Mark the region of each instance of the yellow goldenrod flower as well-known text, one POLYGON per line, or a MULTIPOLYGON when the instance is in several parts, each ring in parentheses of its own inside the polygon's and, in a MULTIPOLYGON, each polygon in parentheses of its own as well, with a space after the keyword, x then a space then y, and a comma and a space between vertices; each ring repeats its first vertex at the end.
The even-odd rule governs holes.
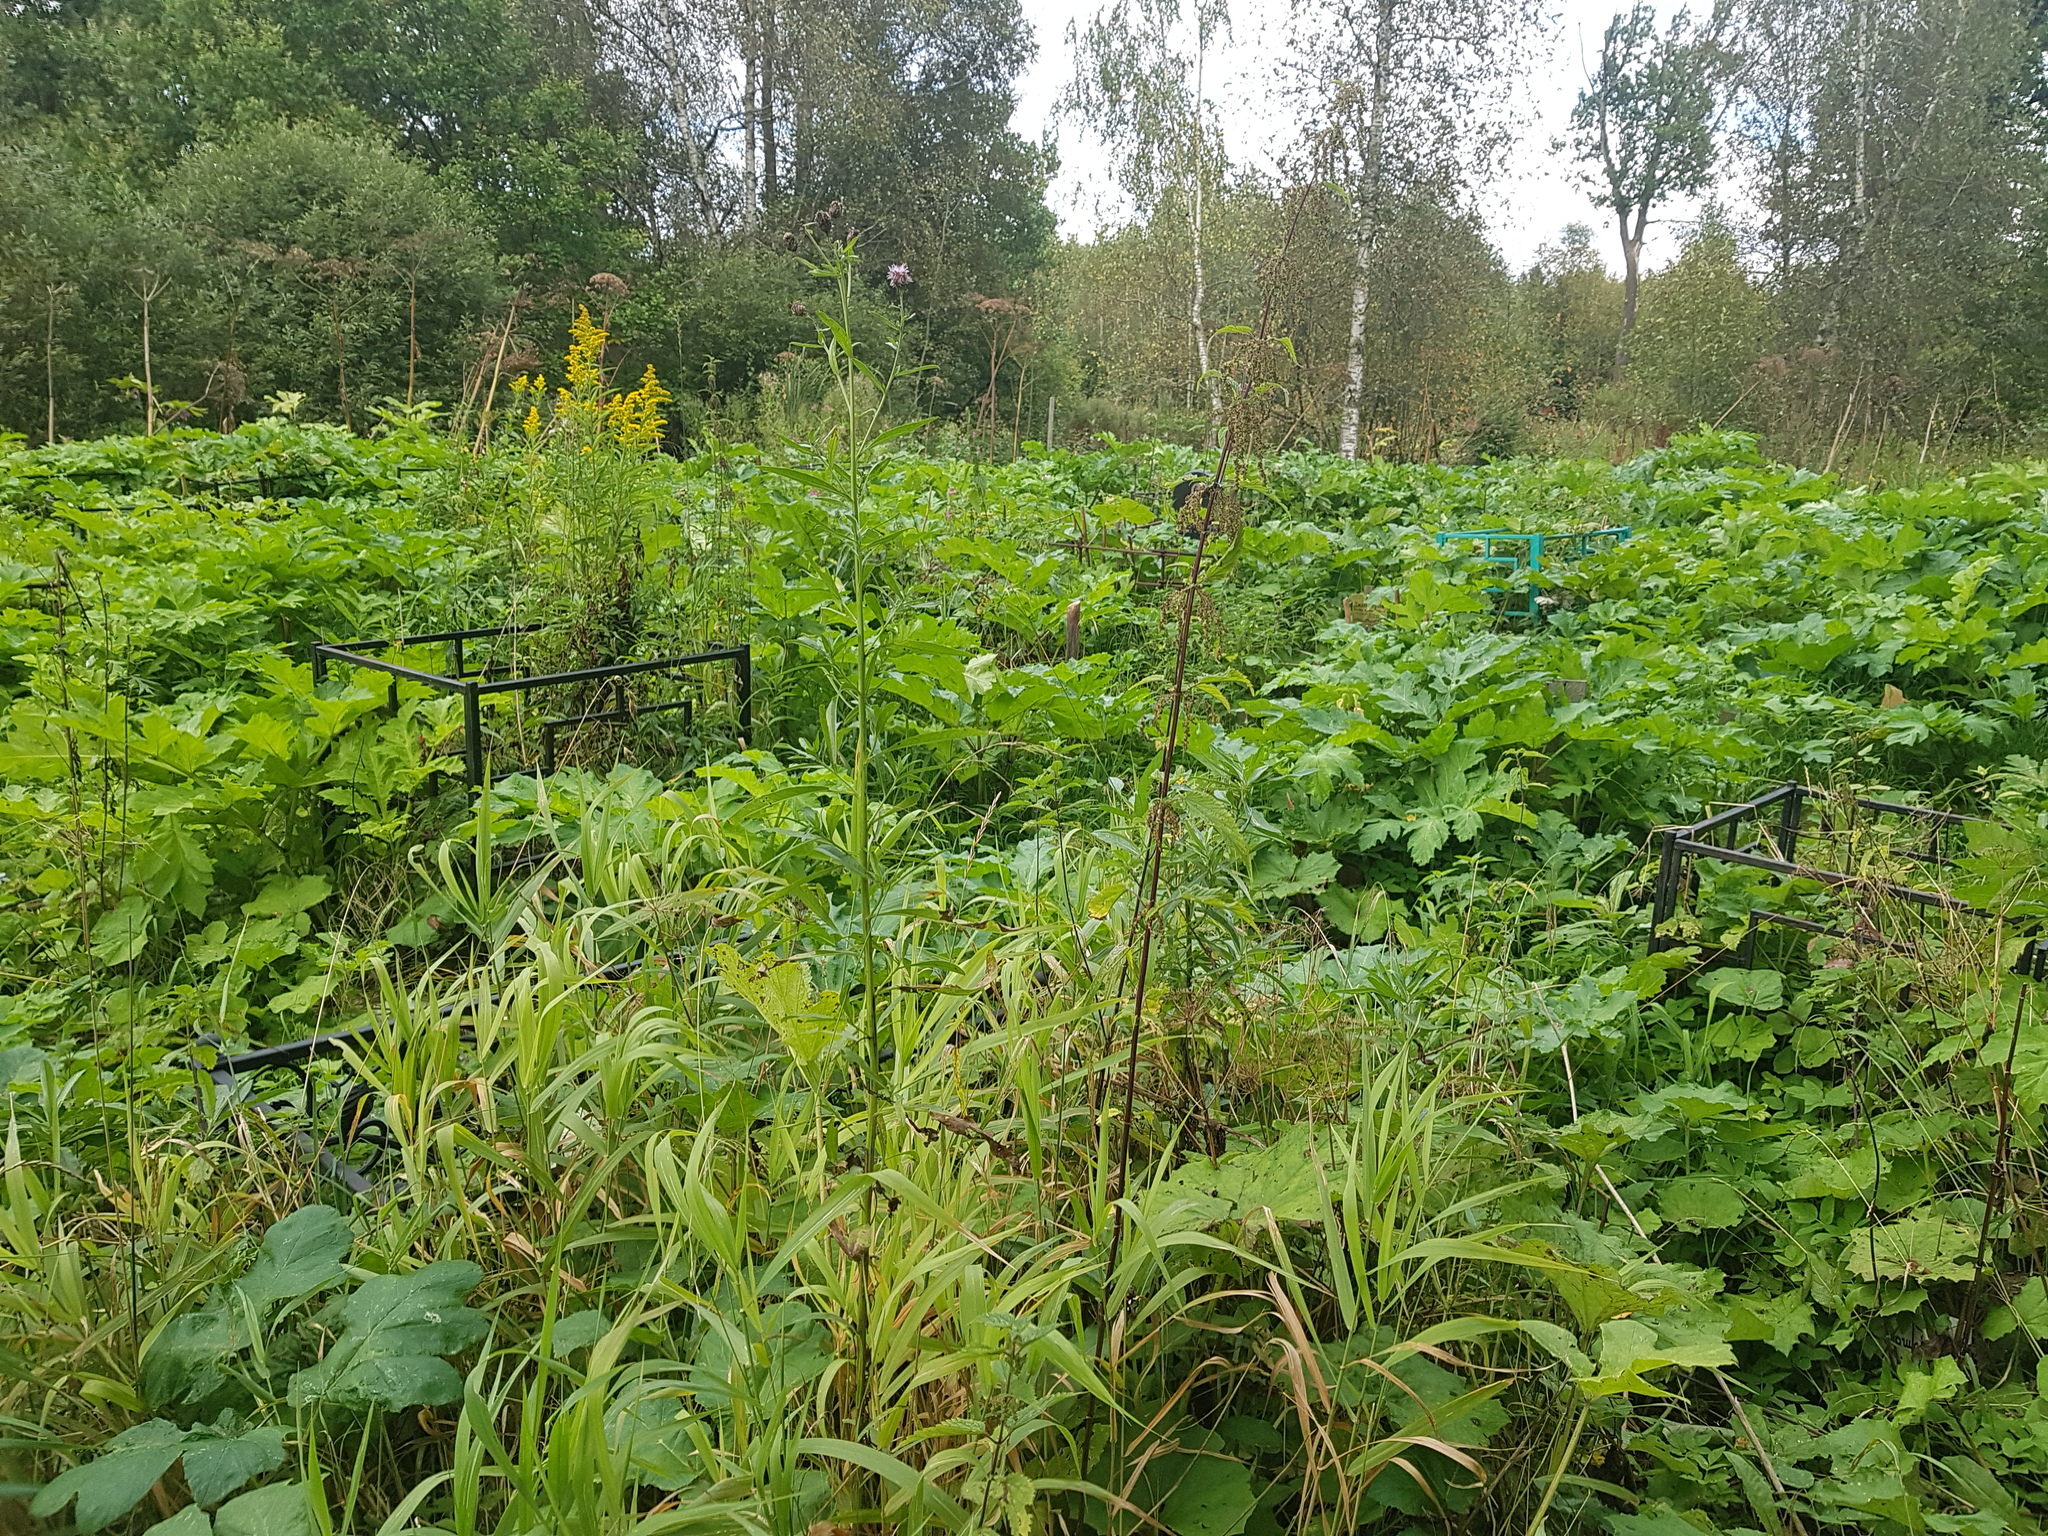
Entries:
POLYGON ((602 382, 602 355, 608 339, 607 333, 592 322, 586 307, 579 306, 578 314, 571 324, 571 345, 567 354, 568 388, 566 392, 581 400, 594 401, 600 397, 602 382))

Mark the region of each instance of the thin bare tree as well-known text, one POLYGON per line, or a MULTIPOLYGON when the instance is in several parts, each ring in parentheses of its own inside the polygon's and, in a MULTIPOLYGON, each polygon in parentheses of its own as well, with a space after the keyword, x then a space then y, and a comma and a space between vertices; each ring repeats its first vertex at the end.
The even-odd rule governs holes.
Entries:
POLYGON ((1205 223, 1209 204, 1228 167, 1213 106, 1205 95, 1207 60, 1231 28, 1228 0, 1195 0, 1187 12, 1179 0, 1112 0, 1082 28, 1070 24, 1067 40, 1074 57, 1074 73, 1060 101, 1060 114, 1100 141, 1108 151, 1115 179, 1144 223, 1172 217, 1184 228, 1191 273, 1187 315, 1195 377, 1206 395, 1212 431, 1222 416, 1222 384, 1212 365, 1205 223))

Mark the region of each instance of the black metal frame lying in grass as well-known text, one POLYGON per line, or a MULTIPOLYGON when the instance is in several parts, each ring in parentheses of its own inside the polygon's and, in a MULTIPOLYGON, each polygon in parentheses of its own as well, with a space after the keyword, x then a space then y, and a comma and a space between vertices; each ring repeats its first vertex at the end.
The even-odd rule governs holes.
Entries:
MULTIPOLYGON (((396 1143, 370 1088, 347 1061, 347 1048, 367 1048, 374 1040, 380 1024, 374 1016, 352 1027, 231 1055, 221 1053, 217 1039, 202 1036, 196 1046, 214 1051, 210 1064, 194 1058, 193 1069, 211 1080, 215 1106, 252 1112, 263 1122, 279 1121, 288 1145, 324 1178, 362 1199, 376 1194, 376 1183, 396 1143), (331 1086, 332 1122, 323 1128, 321 1084, 311 1066, 320 1059, 335 1060, 341 1080, 331 1086), (291 1073, 297 1077, 297 1097, 289 1090, 235 1097, 244 1083, 280 1073, 291 1073), (299 1118, 299 1125, 289 1125, 287 1116, 299 1118)), ((615 961, 585 975, 589 982, 618 982, 637 973, 646 959, 615 961)), ((459 1000, 440 1009, 441 1019, 461 1031, 470 1028, 458 1018, 473 1005, 459 1000)), ((674 963, 672 957, 659 956, 656 963, 674 963)))
POLYGON ((320 1132, 321 1094, 311 1063, 322 1057, 341 1058, 345 1046, 368 1044, 376 1032, 374 1020, 351 1028, 232 1055, 219 1053, 216 1041, 201 1040, 201 1047, 213 1046, 216 1052, 210 1065, 195 1064, 213 1083, 216 1104, 225 1099, 231 1107, 250 1111, 265 1122, 281 1116, 303 1117, 303 1124, 286 1132, 288 1143, 324 1177, 361 1198, 374 1192, 374 1175, 390 1152, 390 1132, 369 1102, 371 1090, 357 1078, 335 1086, 332 1133, 320 1132), (298 1103, 288 1090, 235 1101, 237 1090, 249 1080, 283 1072, 296 1072, 299 1090, 298 1103), (344 1160, 360 1142, 368 1145, 371 1155, 344 1160))
POLYGON ((588 724, 626 723, 651 714, 682 710, 687 724, 693 702, 686 699, 637 705, 625 696, 626 680, 646 676, 679 674, 687 669, 729 662, 734 666, 738 735, 743 745, 752 733, 751 648, 742 646, 541 674, 520 673, 502 664, 468 665, 468 644, 473 641, 501 639, 535 632, 536 625, 508 625, 404 636, 393 639, 314 643, 310 652, 316 686, 336 665, 361 668, 389 675, 393 707, 401 679, 462 698, 464 713, 464 782, 473 789, 482 785, 486 772, 482 703, 489 696, 526 693, 545 688, 582 685, 611 686, 619 702, 611 707, 543 718, 539 773, 554 771, 557 731, 588 724), (406 666, 374 653, 439 643, 447 648, 446 670, 438 673, 406 666))

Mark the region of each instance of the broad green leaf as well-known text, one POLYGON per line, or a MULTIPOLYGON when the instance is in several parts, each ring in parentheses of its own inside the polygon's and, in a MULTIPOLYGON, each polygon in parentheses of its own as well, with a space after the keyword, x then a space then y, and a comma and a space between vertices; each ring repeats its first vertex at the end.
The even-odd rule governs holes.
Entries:
POLYGON ((267 883, 254 899, 244 904, 243 911, 248 916, 274 918, 295 916, 316 906, 333 893, 333 885, 323 876, 314 874, 294 878, 280 877, 267 883))
POLYGON ((1977 1234, 1963 1224, 1925 1215, 1877 1227, 1857 1228, 1844 1243, 1840 1262, 1863 1280, 1910 1280, 1922 1283, 1969 1278, 1974 1271, 1977 1234))
POLYGON ((1727 1336, 1730 1342, 1756 1341, 1766 1343, 1781 1354, 1789 1354, 1798 1341, 1814 1332, 1813 1306, 1800 1292, 1792 1291, 1773 1297, 1746 1295, 1727 1298, 1730 1324, 1727 1336))
POLYGON ((1589 1330, 1597 1324, 1622 1314, 1644 1310, 1644 1300, 1613 1277, 1575 1267, 1568 1267, 1545 1271, 1545 1276, 1557 1290, 1582 1330, 1589 1330))
MULTIPOLYGON (((1176 1199, 1194 1199, 1209 1220, 1244 1219, 1259 1208, 1269 1208, 1277 1219, 1303 1221, 1321 1219, 1329 1199, 1310 1144, 1316 1139, 1316 1128, 1305 1124, 1290 1125, 1269 1147, 1230 1153, 1212 1163, 1207 1157, 1194 1157, 1147 1193, 1143 1202, 1148 1210, 1157 1210, 1176 1199)), ((1331 1135, 1325 1130, 1317 1150, 1326 1169, 1334 1158, 1331 1135)))
POLYGON ((101 1455, 60 1475, 38 1492, 29 1509, 37 1518, 50 1519, 76 1498, 74 1517, 77 1530, 88 1535, 122 1516, 139 1503, 182 1454, 187 1433, 166 1420, 153 1419, 128 1430, 110 1440, 101 1455))
POLYGON ((429 948, 450 942, 461 921, 459 907, 445 892, 432 892, 386 931, 385 937, 393 944, 417 948, 429 948))
POLYGON ((234 924, 216 920, 186 940, 186 953, 194 964, 208 966, 230 961, 247 971, 259 970, 298 950, 301 936, 294 922, 275 918, 244 919, 234 924))
POLYGON ((1734 1007, 1757 1013, 1772 1012, 1784 1007, 1784 980, 1778 972, 1764 970, 1751 970, 1730 967, 1714 970, 1694 983, 1713 1000, 1718 1007, 1734 1007))
POLYGON ((778 1399, 795 1392, 826 1373, 835 1358, 831 1337, 824 1320, 801 1301, 783 1300, 764 1307, 755 1323, 705 1312, 706 1329, 699 1342, 689 1378, 692 1390, 705 1403, 727 1405, 750 1390, 761 1390, 778 1399))
POLYGON ((441 1356, 471 1347, 489 1332, 485 1317, 462 1303, 483 1277, 478 1266, 468 1261, 438 1261, 406 1274, 375 1277, 329 1309, 344 1329, 320 1362, 292 1376, 287 1397, 295 1408, 323 1402, 349 1407, 381 1406, 389 1410, 453 1402, 461 1396, 461 1378, 441 1356))
POLYGON ((1576 1381, 1580 1391, 1590 1399, 1626 1393, 1660 1397, 1674 1394, 1646 1379, 1649 1373, 1672 1367, 1705 1368, 1734 1364, 1734 1352, 1723 1340, 1673 1344, 1659 1342, 1655 1329, 1632 1319, 1616 1319, 1601 1325, 1597 1371, 1576 1381))
POLYGON ((1800 1067, 1810 1070, 1824 1066, 1837 1059, 1840 1053, 1839 1042, 1834 1030, 1820 1026, 1801 1025, 1792 1032, 1790 1044, 1800 1067))
POLYGON ((0 1050, 0 1089, 19 1083, 34 1083, 40 1080, 42 1065, 47 1058, 46 1051, 31 1045, 16 1045, 0 1050))
MULTIPOLYGON (((1105 1524, 1102 1506, 1090 1501, 1087 1521, 1094 1530, 1136 1528, 1171 1531, 1176 1536, 1237 1536, 1249 1522, 1257 1502, 1248 1467, 1223 1453, 1223 1441, 1215 1432, 1185 1422, 1174 1429, 1169 1442, 1147 1458, 1128 1487, 1129 1502, 1150 1515, 1156 1523, 1139 1526, 1127 1517, 1105 1524)), ((1112 1481, 1121 1487, 1124 1479, 1107 1479, 1108 1463, 1098 1460, 1094 1481, 1107 1487, 1112 1481)))
POLYGON ((165 1325, 149 1343, 142 1362, 142 1387, 144 1399, 157 1410, 204 1404, 233 1385, 223 1366, 236 1354, 253 1342, 246 1323, 213 1306, 177 1316, 165 1325))
MULTIPOLYGON (((962 1482, 961 1491, 962 1500, 971 1510, 984 1510, 1007 1526, 1008 1536, 1033 1536, 1036 1528, 1032 1513, 1038 1487, 1028 1474, 977 1469, 962 1482)), ((996 1527, 993 1520, 976 1528, 993 1532, 996 1527)))
POLYGON ((1279 899, 1295 895, 1320 891, 1337 876, 1339 865, 1333 854, 1321 851, 1297 857, 1285 847, 1270 845, 1260 851, 1252 866, 1253 895, 1265 899, 1279 899))
POLYGON ((91 950, 108 967, 120 967, 134 960, 147 945, 152 929, 153 904, 147 896, 131 895, 124 898, 111 910, 100 915, 93 925, 91 950))
POLYGON ((556 1358, 563 1358, 577 1350, 586 1348, 594 1344, 611 1329, 611 1321, 605 1312, 593 1309, 571 1313, 556 1320, 551 1335, 552 1351, 556 1358))
POLYGON ((1636 1514, 1603 1510, 1601 1519, 1613 1536, 1702 1536, 1702 1528, 1673 1511, 1667 1509, 1651 1514, 1636 1514))
POLYGON ((974 657, 964 668, 964 683, 970 696, 978 697, 996 687, 1002 679, 1003 669, 999 657, 994 652, 974 657))
POLYGON ((1657 1188, 1655 1210, 1668 1221, 1694 1229, 1713 1230, 1732 1228, 1743 1223, 1748 1206, 1740 1192, 1726 1181, 1709 1177, 1681 1177, 1657 1188))
POLYGON ((1391 921, 1401 910, 1401 901, 1376 888, 1356 890, 1332 883, 1317 893, 1318 904, 1334 926, 1351 937, 1369 944, 1384 936, 1391 921))
POLYGON ((807 1070, 814 1067, 824 1054, 844 1037, 838 1014, 838 993, 830 992, 814 997, 809 965, 800 961, 777 961, 772 957, 750 963, 729 944, 714 945, 710 953, 725 983, 752 1004, 767 1020, 797 1063, 807 1070))
POLYGON ((345 1278, 344 1260, 355 1238, 346 1220, 329 1205, 311 1205, 280 1218, 266 1233, 255 1263, 233 1287, 245 1301, 259 1308, 306 1295, 345 1278))
POLYGON ((1968 1382, 1968 1377, 1952 1357, 1945 1355, 1936 1358, 1928 1371, 1906 1366, 1901 1372, 1901 1385, 1895 1421, 1902 1425, 1918 1422, 1934 1403, 1948 1401, 1968 1382))
POLYGON ((2028 1279, 2013 1296, 2011 1302, 1994 1308, 1986 1317, 1982 1331, 1987 1340, 1999 1340, 2022 1328, 2039 1349, 2048 1343, 2048 1286, 2039 1275, 2028 1279))
POLYGON ((195 1434, 185 1442, 183 1457, 184 1476, 196 1503, 211 1506, 256 1476, 276 1470, 284 1461, 284 1430, 261 1425, 229 1438, 208 1438, 195 1434))
POLYGON ((1731 1012, 1718 1015, 1702 1034, 1702 1042, 1716 1059, 1753 1063, 1776 1044, 1776 1033, 1768 1023, 1752 1014, 1743 1012, 1731 1012))
POLYGON ((134 869, 136 883, 160 902, 173 904, 196 917, 204 914, 214 879, 214 863, 182 818, 165 817, 136 858, 134 869))
POLYGON ((1577 1376, 1589 1375, 1593 1369, 1591 1361, 1579 1350, 1574 1336, 1562 1326, 1539 1319, 1519 1319, 1508 1325, 1528 1337, 1577 1376))
POLYGON ((1752 1100, 1730 1085, 1720 1083, 1709 1085, 1679 1083, 1642 1097, 1637 1105, 1639 1118, 1649 1118, 1665 1110, 1676 1111, 1687 1124, 1697 1125, 1719 1116, 1749 1110, 1752 1100))
POLYGON ((249 1330, 263 1326, 275 1304, 308 1295, 346 1278, 342 1262, 354 1238, 345 1220, 330 1207, 316 1204, 291 1213, 271 1226, 249 1271, 218 1294, 213 1304, 170 1320, 150 1343, 141 1365, 144 1398, 158 1409, 181 1407, 207 1413, 220 1403, 247 1406, 247 1393, 226 1370, 233 1358, 256 1342, 249 1330))
POLYGON ((221 1507, 215 1514, 213 1536, 316 1536, 306 1486, 296 1483, 279 1483, 266 1486, 241 1495, 221 1507))
POLYGON ((313 1009, 329 996, 335 978, 327 969, 316 970, 293 986, 267 999, 265 1006, 274 1013, 302 1014, 313 1009))
POLYGON ((1249 1469, 1235 1460, 1219 1456, 1201 1456, 1192 1459, 1157 1512, 1161 1522, 1178 1536, 1236 1536, 1244 1530, 1258 1501, 1249 1469))
POLYGON ((197 1503, 187 1506, 170 1517, 151 1526, 144 1536, 211 1536, 213 1528, 211 1519, 197 1503))

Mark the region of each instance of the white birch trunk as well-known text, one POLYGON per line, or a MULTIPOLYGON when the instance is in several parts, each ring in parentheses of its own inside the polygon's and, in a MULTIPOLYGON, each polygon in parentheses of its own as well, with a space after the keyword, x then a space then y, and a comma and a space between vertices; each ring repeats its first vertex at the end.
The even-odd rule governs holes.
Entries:
POLYGON ((1342 402, 1339 454, 1347 458, 1358 458, 1364 374, 1364 348, 1366 321, 1370 297, 1369 286, 1374 240, 1370 230, 1359 242, 1353 285, 1347 360, 1346 384, 1342 402))
POLYGON ((1372 270, 1384 222, 1385 140, 1391 87, 1392 51, 1397 0, 1379 0, 1371 64, 1373 81, 1366 132, 1362 221, 1353 285, 1351 321, 1347 351, 1346 385, 1341 408, 1339 451, 1346 458, 1358 457, 1364 381, 1364 347, 1372 270))
POLYGON ((1198 369, 1209 399, 1210 446, 1214 447, 1220 427, 1223 405, 1220 382, 1212 371, 1210 340, 1206 319, 1206 276, 1204 256, 1203 88, 1204 84, 1205 46, 1198 20, 1194 100, 1191 237, 1193 265, 1190 316, 1198 369))

